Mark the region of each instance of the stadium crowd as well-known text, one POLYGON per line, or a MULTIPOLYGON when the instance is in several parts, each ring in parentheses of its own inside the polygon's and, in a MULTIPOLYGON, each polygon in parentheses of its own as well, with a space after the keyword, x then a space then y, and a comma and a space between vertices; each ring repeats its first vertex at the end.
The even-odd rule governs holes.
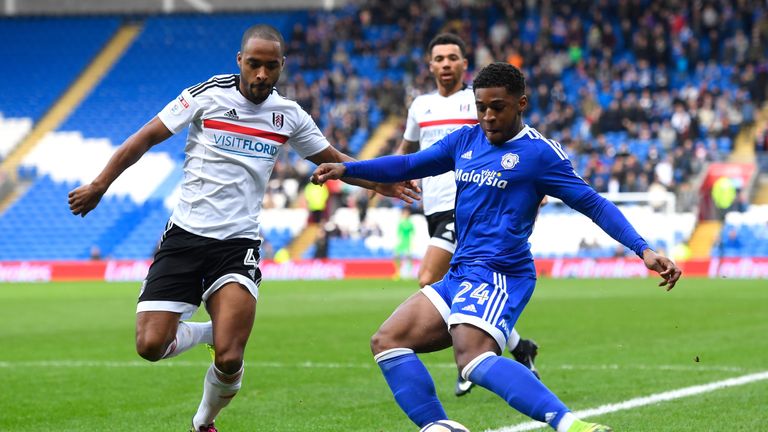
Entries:
MULTIPOLYGON (((526 73, 531 106, 526 122, 566 145, 577 171, 600 192, 674 191, 681 197, 679 210, 689 211, 695 202, 690 183, 708 162, 721 160, 730 152, 740 129, 754 121, 756 111, 765 102, 768 79, 768 14, 766 8, 744 0, 691 2, 630 0, 589 2, 493 2, 472 6, 449 2, 371 0, 340 13, 314 12, 306 29, 297 25, 290 37, 289 72, 279 89, 310 112, 338 148, 356 155, 360 148, 349 148, 350 138, 360 130, 371 132, 370 116, 374 105, 385 116, 393 114, 403 117, 408 104, 417 95, 435 88, 424 58, 423 47, 437 31, 454 31, 470 42, 468 56, 472 72, 498 58, 520 67, 526 73), (393 73, 372 77, 367 69, 350 60, 359 56, 375 58, 376 69, 393 73)), ((296 178, 303 187, 310 167, 285 160, 275 168, 275 178, 296 178)), ((402 135, 402 129, 395 132, 381 153, 390 153, 402 135)), ((288 205, 300 195, 295 192, 274 201, 288 205)), ((276 181, 274 193, 284 193, 276 181)))

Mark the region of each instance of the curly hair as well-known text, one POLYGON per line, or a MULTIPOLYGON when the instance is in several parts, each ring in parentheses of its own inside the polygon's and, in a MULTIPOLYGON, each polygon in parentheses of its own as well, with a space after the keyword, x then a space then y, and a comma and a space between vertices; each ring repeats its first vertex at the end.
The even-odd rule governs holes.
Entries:
POLYGON ((510 64, 502 62, 494 62, 481 69, 474 79, 473 84, 473 89, 483 88, 504 87, 509 94, 520 96, 525 95, 525 78, 522 72, 516 67, 510 64))
POLYGON ((442 33, 435 36, 430 42, 427 49, 427 53, 431 56, 432 49, 437 45, 456 45, 459 47, 462 57, 466 57, 467 51, 465 42, 458 35, 451 33, 442 33))

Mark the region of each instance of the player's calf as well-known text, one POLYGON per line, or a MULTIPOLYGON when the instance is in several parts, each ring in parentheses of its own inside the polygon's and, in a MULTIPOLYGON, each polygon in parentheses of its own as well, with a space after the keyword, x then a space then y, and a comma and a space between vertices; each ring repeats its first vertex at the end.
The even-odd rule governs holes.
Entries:
POLYGON ((235 373, 231 374, 226 373, 218 369, 215 365, 211 365, 208 370, 204 379, 203 396, 197 412, 193 418, 192 431, 216 432, 216 430, 213 426, 216 417, 222 409, 228 405, 238 392, 241 387, 243 371, 242 365, 235 373))

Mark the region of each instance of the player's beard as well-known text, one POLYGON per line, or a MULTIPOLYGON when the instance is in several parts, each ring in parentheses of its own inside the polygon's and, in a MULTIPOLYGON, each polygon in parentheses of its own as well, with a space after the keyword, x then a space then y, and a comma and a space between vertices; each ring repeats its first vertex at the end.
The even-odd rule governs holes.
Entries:
POLYGON ((272 90, 273 86, 265 83, 261 84, 252 83, 247 87, 248 95, 248 99, 255 103, 261 103, 267 99, 272 90))
POLYGON ((438 80, 441 86, 445 89, 450 92, 455 91, 459 85, 460 81, 455 74, 451 74, 451 77, 446 77, 438 76, 438 80))

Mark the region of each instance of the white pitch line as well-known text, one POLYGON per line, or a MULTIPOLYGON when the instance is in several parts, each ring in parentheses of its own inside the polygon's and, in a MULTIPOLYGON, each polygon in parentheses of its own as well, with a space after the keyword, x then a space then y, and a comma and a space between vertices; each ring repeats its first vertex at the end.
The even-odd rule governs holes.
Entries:
MULTIPOLYGON (((71 368, 87 367, 120 368, 155 367, 207 367, 211 363, 207 361, 191 361, 176 359, 154 363, 142 360, 111 361, 107 360, 38 360, 0 361, 0 368, 12 368, 16 367, 71 368)), ((720 365, 629 365, 607 364, 579 365, 563 364, 547 366, 548 370, 590 370, 613 371, 640 370, 693 372, 698 371, 741 372, 751 372, 743 367, 720 365)), ((289 368, 312 369, 377 369, 375 362, 365 363, 339 363, 306 361, 294 363, 262 361, 246 361, 249 367, 262 368, 289 368)), ((429 363, 427 368, 450 369, 455 369, 455 363, 429 363)))
MULTIPOLYGON (((754 382, 768 379, 768 371, 750 374, 705 384, 682 388, 648 396, 636 398, 617 403, 604 405, 594 408, 582 410, 574 412, 574 415, 580 418, 587 418, 614 412, 636 408, 648 405, 677 399, 709 392, 725 388, 743 385, 754 382)), ((485 432, 519 432, 540 429, 548 424, 535 421, 531 421, 512 426, 495 429, 490 429, 485 432)))

